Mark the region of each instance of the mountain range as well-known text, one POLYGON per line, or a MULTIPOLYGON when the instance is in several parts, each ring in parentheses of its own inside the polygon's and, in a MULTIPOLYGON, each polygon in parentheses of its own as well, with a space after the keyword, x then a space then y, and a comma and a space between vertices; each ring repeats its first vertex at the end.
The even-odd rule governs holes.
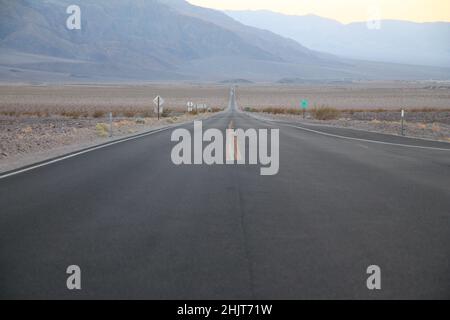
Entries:
POLYGON ((450 67, 450 22, 419 23, 395 20, 381 20, 378 28, 369 28, 367 22, 359 22, 344 24, 334 20, 312 15, 299 16, 276 13, 269 11, 226 11, 228 15, 244 24, 268 30, 301 43, 311 49, 330 53, 334 55, 355 59, 396 63, 445 67, 450 67))
POLYGON ((252 81, 299 81, 316 80, 337 81, 383 79, 450 79, 450 70, 446 68, 429 67, 361 61, 338 56, 307 48, 299 42, 270 31, 243 24, 220 11, 194 6, 182 0, 0 0, 0 79, 9 82, 29 81, 46 82, 118 81, 167 80, 224 81, 231 79, 242 79, 252 81), (75 3, 81 7, 81 30, 67 30, 66 25, 66 7, 75 3))

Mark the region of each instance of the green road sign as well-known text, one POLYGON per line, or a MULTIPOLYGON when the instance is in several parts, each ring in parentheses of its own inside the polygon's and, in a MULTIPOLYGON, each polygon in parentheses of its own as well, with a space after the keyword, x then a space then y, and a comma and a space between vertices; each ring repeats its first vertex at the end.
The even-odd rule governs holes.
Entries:
POLYGON ((303 100, 302 99, 301 104, 302 109, 307 109, 309 105, 308 100, 303 100))

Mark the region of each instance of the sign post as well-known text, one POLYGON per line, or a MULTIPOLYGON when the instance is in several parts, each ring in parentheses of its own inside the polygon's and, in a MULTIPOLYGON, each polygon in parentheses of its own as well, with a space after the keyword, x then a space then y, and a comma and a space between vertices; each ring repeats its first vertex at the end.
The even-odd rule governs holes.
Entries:
POLYGON ((112 138, 113 136, 113 116, 111 111, 109 114, 109 118, 110 130, 109 137, 112 138))
POLYGON ((307 118, 306 117, 306 111, 308 108, 309 104, 308 100, 304 99, 301 102, 301 107, 303 111, 303 119, 307 118))
POLYGON ((154 103, 157 107, 158 120, 160 120, 160 113, 161 107, 164 103, 164 99, 160 96, 158 95, 153 101, 154 103))
POLYGON ((402 136, 405 136, 404 117, 405 119, 405 111, 403 108, 401 111, 401 130, 402 136))

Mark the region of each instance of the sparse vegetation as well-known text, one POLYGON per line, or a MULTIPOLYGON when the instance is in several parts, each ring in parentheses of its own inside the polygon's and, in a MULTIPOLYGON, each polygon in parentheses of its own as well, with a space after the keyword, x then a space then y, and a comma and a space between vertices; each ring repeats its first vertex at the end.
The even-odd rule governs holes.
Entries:
POLYGON ((94 111, 93 116, 95 118, 101 118, 105 117, 106 113, 106 112, 98 110, 96 111, 94 111))
MULTIPOLYGON (((279 115, 303 115, 304 111, 299 108, 267 107, 260 110, 256 108, 247 107, 243 109, 248 112, 257 112, 261 111, 261 112, 270 114, 279 115)), ((315 119, 320 120, 331 120, 336 119, 340 116, 341 112, 335 108, 325 107, 320 107, 318 108, 314 108, 307 111, 306 112, 312 115, 315 119)))
MULTIPOLYGON (((262 112, 272 114, 286 114, 297 115, 302 114, 302 110, 293 108, 273 107, 266 107, 261 110, 262 112)), ((249 107, 244 110, 251 112, 258 112, 258 109, 254 108, 249 108, 249 107)))
POLYGON ((101 137, 107 137, 109 134, 109 128, 107 124, 103 123, 98 123, 96 126, 96 131, 98 136, 101 137))
POLYGON ((359 83, 328 85, 313 84, 295 85, 253 85, 240 87, 238 91, 240 105, 254 108, 263 109, 269 107, 281 107, 298 109, 301 99, 307 99, 311 106, 328 106, 344 111, 354 110, 355 112, 371 110, 399 110, 403 108, 410 110, 420 110, 425 108, 446 111, 450 108, 450 90, 441 90, 437 94, 436 90, 423 90, 423 84, 419 83, 395 82, 365 83, 359 83))
MULTIPOLYGON (((338 110, 340 109, 324 106, 315 107, 306 111, 307 117, 318 120, 335 120, 341 118, 349 120, 370 121, 374 123, 379 122, 400 122, 400 117, 401 109, 346 109, 338 110)), ((421 123, 426 123, 431 124, 436 122, 450 124, 450 109, 426 108, 420 109, 406 109, 406 119, 408 122, 421 123)), ((299 108, 263 107, 259 108, 251 107, 245 107, 243 111, 250 112, 259 112, 277 115, 286 115, 303 116, 303 110, 299 108)))
MULTIPOLYGON (((77 119, 81 117, 81 116, 86 117, 90 116, 89 115, 87 112, 83 112, 79 110, 74 110, 72 111, 63 111, 61 114, 62 116, 67 117, 74 119, 77 119)), ((94 117, 98 118, 96 117, 94 113, 94 117)))
POLYGON ((262 111, 262 112, 272 114, 285 114, 286 112, 287 111, 283 108, 269 107, 268 108, 264 108, 262 111))
POLYGON ((441 130, 441 128, 439 124, 435 123, 434 123, 431 128, 433 132, 440 132, 441 130))
POLYGON ((89 118, 100 119, 106 117, 110 111, 114 117, 134 118, 138 116, 148 118, 155 117, 153 100, 156 95, 161 95, 165 101, 164 110, 170 109, 171 114, 163 115, 181 114, 186 112, 186 104, 189 100, 195 103, 203 103, 221 109, 228 105, 228 98, 229 86, 172 85, 168 86, 161 85, 141 86, 59 86, 15 86, 1 85, 0 90, 0 115, 15 117, 19 116, 34 117, 62 117, 76 119, 89 118))
POLYGON ((171 111, 167 108, 165 108, 162 113, 161 116, 161 117, 165 118, 170 117, 171 113, 171 111))
POLYGON ((450 108, 432 108, 427 107, 423 108, 419 108, 407 109, 408 112, 418 113, 422 113, 439 112, 450 112, 450 108))
POLYGON ((423 123, 417 123, 416 126, 417 128, 423 130, 427 129, 427 125, 423 123))
MULTIPOLYGON (((6 110, 0 110, 0 115, 14 117, 49 117, 53 116, 58 117, 58 116, 72 119, 89 118, 100 119, 108 116, 109 112, 102 110, 86 111, 81 108, 77 110, 59 110, 57 109, 51 112, 47 110, 43 111, 6 110)), ((134 118, 138 117, 149 118, 156 118, 157 114, 152 111, 140 108, 132 109, 126 109, 123 110, 117 109, 111 112, 114 118, 122 117, 127 118, 134 118)), ((165 108, 161 114, 162 118, 172 117, 175 114, 182 114, 186 111, 176 111, 166 108, 165 108)), ((190 112, 191 115, 195 115, 208 112, 219 112, 224 109, 216 107, 208 110, 202 110, 190 112)))
MULTIPOLYGON (((110 111, 113 115, 114 138, 146 130, 150 127, 192 119, 197 113, 187 114, 186 101, 212 106, 206 112, 221 112, 228 104, 229 86, 162 85, 138 86, 18 86, 0 85, 0 115, 2 122, 0 129, 2 136, 2 152, 8 155, 2 158, 3 163, 16 157, 35 154, 52 154, 53 150, 63 146, 73 146, 94 141, 99 137, 108 137, 110 124, 105 122, 110 111), (158 122, 154 111, 153 98, 158 94, 164 97, 167 117, 158 122)), ((338 125, 343 123, 347 126, 397 134, 399 133, 400 107, 406 108, 407 135, 447 141, 450 136, 450 91, 443 91, 439 93, 425 91, 412 87, 402 90, 386 86, 381 89, 369 85, 333 86, 254 86, 242 86, 238 90, 238 104, 244 106, 247 112, 269 112, 281 117, 301 117, 303 112, 299 105, 300 99, 308 99, 312 107, 331 107, 340 110, 340 119, 329 121, 331 125, 338 125)), ((312 118, 312 110, 308 109, 307 120, 312 118)))
POLYGON ((135 117, 138 113, 136 110, 125 110, 127 111, 123 111, 122 114, 124 117, 131 118, 135 117))
POLYGON ((310 110, 310 114, 312 115, 314 119, 319 120, 334 120, 339 118, 342 112, 335 108, 327 107, 320 107, 318 108, 313 108, 310 110))

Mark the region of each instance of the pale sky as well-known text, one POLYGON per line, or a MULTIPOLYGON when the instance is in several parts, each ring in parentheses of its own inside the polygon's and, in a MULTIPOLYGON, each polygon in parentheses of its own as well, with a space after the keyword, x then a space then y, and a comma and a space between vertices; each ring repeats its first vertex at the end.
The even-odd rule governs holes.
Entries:
POLYGON ((224 10, 269 10, 286 14, 297 15, 313 14, 334 19, 345 23, 368 20, 371 11, 373 13, 373 6, 378 7, 381 14, 381 19, 393 19, 414 21, 419 22, 442 21, 450 21, 450 0, 187 0, 191 3, 200 6, 224 10))

